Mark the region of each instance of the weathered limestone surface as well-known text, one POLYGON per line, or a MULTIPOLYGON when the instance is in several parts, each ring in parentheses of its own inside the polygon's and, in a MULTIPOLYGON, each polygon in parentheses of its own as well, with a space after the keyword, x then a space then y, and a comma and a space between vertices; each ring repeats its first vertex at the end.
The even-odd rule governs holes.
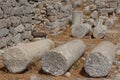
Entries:
POLYGON ((85 71, 87 72, 89 76, 94 77, 103 77, 107 75, 108 75, 108 74, 110 71, 112 67, 113 61, 115 57, 116 50, 116 46, 112 43, 108 41, 104 41, 102 42, 95 47, 90 53, 91 54, 88 54, 85 61, 84 66, 85 71))
POLYGON ((24 71, 30 64, 31 63, 35 60, 33 59, 40 58, 41 58, 42 55, 49 50, 55 46, 55 45, 51 40, 47 39, 42 39, 44 40, 34 41, 36 42, 27 43, 25 44, 21 43, 16 46, 14 46, 4 50, 4 54, 2 55, 3 59, 3 62, 5 66, 10 72, 14 73, 18 73, 24 71))
POLYGON ((43 71, 46 71, 44 72, 49 73, 56 76, 63 75, 72 65, 75 61, 77 61, 80 56, 82 56, 85 50, 86 46, 83 41, 79 40, 73 40, 71 41, 70 41, 60 46, 59 46, 56 48, 52 50, 51 50, 45 54, 42 58, 42 67, 43 71))

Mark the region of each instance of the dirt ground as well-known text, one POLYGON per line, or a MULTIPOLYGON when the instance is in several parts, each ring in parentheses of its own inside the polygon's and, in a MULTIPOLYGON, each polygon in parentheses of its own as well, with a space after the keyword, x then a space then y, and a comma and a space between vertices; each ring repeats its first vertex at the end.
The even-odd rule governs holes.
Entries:
MULTIPOLYGON (((119 27, 114 27, 113 29, 109 30, 105 38, 103 39, 96 39, 89 37, 90 36, 83 38, 85 39, 82 39, 85 43, 87 46, 87 48, 85 53, 69 70, 69 72, 72 74, 70 75, 72 76, 68 77, 63 76, 65 75, 57 77, 49 75, 50 74, 46 74, 41 70, 41 66, 39 60, 37 60, 32 64, 29 66, 27 70, 21 73, 17 74, 15 74, 9 73, 2 63, 2 59, 0 62, 0 80, 30 80, 30 78, 36 76, 40 78, 37 80, 105 80, 103 79, 108 80, 113 80, 108 78, 110 78, 114 75, 117 70, 117 66, 115 65, 113 65, 113 67, 111 71, 108 76, 107 76, 103 78, 98 78, 90 79, 90 77, 84 72, 83 65, 85 58, 85 57, 91 50, 92 49, 100 42, 106 40, 111 41, 116 44, 119 43, 120 43, 120 32, 119 34, 120 30, 119 27), (83 79, 78 79, 81 78, 83 79)), ((60 45, 68 41, 75 39, 76 39, 78 38, 73 38, 71 35, 71 30, 70 26, 66 26, 68 27, 65 29, 61 29, 62 33, 58 35, 57 36, 48 34, 47 37, 48 38, 53 40, 56 44, 56 46, 60 45)), ((119 59, 120 58, 117 54, 117 59, 119 59)))
MULTIPOLYGON (((36 76, 40 79, 32 79, 35 80, 114 80, 109 78, 113 77, 118 71, 118 65, 113 65, 113 67, 111 71, 108 75, 108 76, 101 78, 92 78, 88 76, 85 72, 83 68, 83 64, 86 56, 91 50, 92 49, 99 43, 102 41, 106 41, 105 40, 113 42, 115 44, 120 43, 120 26, 116 26, 115 25, 112 29, 108 30, 108 32, 105 37, 104 39, 95 39, 89 36, 83 37, 85 38, 80 40, 83 40, 87 46, 87 48, 85 54, 74 64, 73 65, 68 71, 72 74, 71 75, 70 77, 60 76, 57 77, 49 75, 50 74, 45 74, 41 69, 41 65, 39 60, 35 60, 35 62, 29 66, 27 70, 21 73, 17 74, 13 74, 8 71, 7 70, 2 63, 2 59, 1 57, 0 64, 0 80, 31 80, 29 79, 35 76, 36 76)), ((71 27, 69 25, 65 28, 61 29, 62 33, 59 34, 55 36, 56 35, 47 34, 47 38, 53 40, 56 44, 56 46, 60 45, 68 41, 75 39, 79 39, 81 38, 73 38, 71 35, 71 27)), ((120 60, 120 56, 116 55, 116 59, 120 60)), ((116 25, 117 24, 119 25, 120 21, 116 21, 116 25)), ((39 25, 37 28, 39 29, 39 25)), ((81 8, 78 9, 81 10, 81 8)))

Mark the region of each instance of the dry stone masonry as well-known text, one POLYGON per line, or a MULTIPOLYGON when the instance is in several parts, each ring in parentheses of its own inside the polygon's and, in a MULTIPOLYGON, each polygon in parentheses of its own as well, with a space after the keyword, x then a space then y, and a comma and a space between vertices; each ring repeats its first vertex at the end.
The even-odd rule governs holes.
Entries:
POLYGON ((24 40, 30 40, 34 37, 31 35, 32 27, 33 23, 34 25, 34 21, 33 19, 35 15, 35 7, 36 6, 32 5, 37 3, 35 1, 19 0, 1 0, 0 3, 0 43, 2 43, 2 45, 1 44, 0 48, 6 47, 4 46, 16 44, 24 40), (4 38, 4 42, 3 44, 2 42, 4 38))
MULTIPOLYGON (((2 62, 4 66, 9 72, 14 73, 21 73, 26 70, 31 63, 37 59, 40 62, 36 65, 40 64, 41 71, 39 72, 44 72, 51 75, 58 76, 63 75, 69 78, 69 77, 74 74, 69 70, 76 61, 81 57, 84 62, 83 65, 84 70, 90 78, 91 77, 109 77, 109 73, 114 66, 113 63, 115 63, 115 58, 116 54, 120 56, 120 44, 115 45, 116 43, 115 44, 109 41, 102 41, 104 40, 107 33, 119 33, 119 30, 112 30, 116 24, 118 19, 120 15, 120 0, 0 0, 0 50, 0 55, 2 58, 2 62), (55 43, 57 43, 62 44, 55 48, 54 47, 56 46, 53 41, 51 41, 54 40, 54 36, 59 38, 58 34, 63 31, 68 31, 64 29, 68 29, 71 30, 71 37, 69 34, 69 38, 68 38, 67 34, 61 34, 65 37, 71 40, 72 41, 65 40, 69 41, 64 44, 63 43, 59 41, 55 41, 55 43), (92 38, 95 39, 95 43, 101 41, 97 46, 92 49, 88 47, 86 51, 86 47, 88 46, 92 47, 96 45, 91 43, 89 44, 88 38, 92 40, 92 38), (46 31, 46 33, 42 33, 39 30, 42 30, 42 29, 46 31), (51 38, 52 37, 52 40, 49 39, 44 39, 39 37, 51 38), (51 35, 47 37, 46 36, 47 34, 51 35), (78 38, 74 40, 73 36, 74 37, 78 38), (39 29, 38 32, 37 33, 37 29, 39 29), (92 51, 89 52, 89 49, 92 51), (71 29, 67 28, 70 27, 71 29), (82 39, 79 38, 84 38, 82 39), (84 42, 85 39, 85 44, 84 42), (26 43, 23 42, 28 42, 26 43), (7 46, 12 46, 10 47, 7 46)), ((31 80, 36 79, 40 79, 32 75, 31 80)), ((81 70, 80 74, 84 72, 81 70)), ((114 35, 108 34, 113 37, 114 35)), ((81 68, 81 63, 79 65, 81 68)), ((60 40, 62 39, 57 39, 60 40)))
MULTIPOLYGON (((80 4, 73 3, 72 4, 70 0, 36 0, 0 0, 0 41, 4 41, 2 40, 5 39, 4 44, 0 46, 0 48, 2 48, 6 46, 11 46, 15 44, 15 45, 20 42, 27 41, 33 40, 32 39, 33 37, 32 32, 35 25, 42 25, 43 27, 52 28, 61 27, 65 27, 71 18, 71 13, 73 9, 73 5, 75 6, 80 4)), ((79 0, 81 1, 83 0, 79 0)))

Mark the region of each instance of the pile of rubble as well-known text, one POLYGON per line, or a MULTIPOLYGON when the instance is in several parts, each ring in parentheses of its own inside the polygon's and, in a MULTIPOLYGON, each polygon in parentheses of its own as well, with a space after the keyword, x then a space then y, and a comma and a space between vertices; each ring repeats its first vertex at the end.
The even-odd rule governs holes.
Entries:
POLYGON ((100 13, 100 15, 108 16, 108 13, 110 13, 114 12, 118 14, 120 14, 120 8, 119 10, 120 6, 120 1, 118 0, 90 0, 85 3, 87 4, 86 9, 96 10, 95 9, 100 13))
POLYGON ((37 21, 35 21, 33 19, 35 16, 35 7, 36 6, 32 5, 36 3, 32 1, 27 2, 29 1, 26 0, 1 0, 0 3, 0 48, 2 48, 8 45, 9 46, 16 44, 23 41, 23 40, 28 41, 32 39, 34 37, 31 34, 32 29, 32 25, 37 21))
POLYGON ((119 4, 120 4, 119 0, 89 0, 88 2, 85 0, 84 3, 85 3, 84 5, 84 9, 80 11, 73 11, 72 18, 72 27, 71 25, 72 31, 71 31, 72 36, 76 37, 83 38, 87 35, 91 36, 92 37, 100 39, 105 37, 106 34, 108 30, 114 26, 115 26, 115 22, 120 18, 116 17, 119 15, 119 9, 120 11, 119 6, 120 8, 119 4))
MULTIPOLYGON (((72 22, 71 31, 72 36, 75 37, 83 38, 87 35, 99 39, 104 38, 108 30, 114 26, 117 19, 117 15, 119 15, 119 11, 120 1, 118 0, 88 0, 90 1, 84 0, 77 0, 73 1, 69 0, 17 0, 0 0, 0 48, 7 46, 17 45, 12 47, 6 48, 3 50, 1 55, 2 57, 4 66, 12 73, 19 73, 25 71, 30 64, 37 58, 40 60, 42 69, 45 73, 48 73, 55 76, 59 76, 65 74, 65 76, 70 76, 70 72, 67 72, 76 61, 85 53, 87 45, 80 39, 70 41, 66 43, 55 48, 55 44, 52 40, 48 39, 40 39, 40 40, 28 43, 23 43, 17 44, 20 42, 28 42, 34 38, 34 36, 32 35, 34 31, 34 27, 37 25, 41 26, 47 29, 48 33, 49 31, 50 33, 53 28, 59 30, 55 32, 58 32, 61 27, 65 27, 69 22, 72 22), (80 6, 84 6, 84 9, 80 10, 82 11, 75 9, 80 6)), ((93 49, 92 49, 85 59, 84 66, 85 71, 89 76, 94 77, 104 77, 108 75, 112 68, 113 62, 115 58, 115 53, 119 53, 119 49, 118 45, 116 45, 109 41, 104 41, 100 43, 93 49)))
POLYGON ((33 39, 32 32, 35 25, 38 25, 49 28, 55 27, 53 28, 66 26, 70 19, 71 12, 73 8, 72 9, 72 5, 69 0, 67 1, 68 0, 63 1, 65 0, 56 1, 58 0, 47 1, 49 0, 1 0, 0 3, 0 48, 2 48, 8 46, 16 45, 17 43, 25 41, 25 42, 29 41, 33 39))

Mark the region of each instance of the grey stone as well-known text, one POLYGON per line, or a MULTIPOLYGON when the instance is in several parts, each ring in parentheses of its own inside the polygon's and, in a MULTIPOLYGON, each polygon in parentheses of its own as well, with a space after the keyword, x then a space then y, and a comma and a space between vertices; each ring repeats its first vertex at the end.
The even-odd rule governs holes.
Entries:
POLYGON ((85 24, 80 24, 72 25, 72 28, 71 33, 73 37, 83 38, 85 35, 89 33, 91 29, 91 25, 87 23, 83 23, 85 24))
POLYGON ((15 44, 16 44, 20 42, 21 42, 22 38, 21 40, 21 34, 19 33, 13 37, 12 40, 15 44))
POLYGON ((67 5, 63 8, 65 8, 65 11, 69 11, 71 13, 73 10, 73 8, 71 4, 67 5))
POLYGON ((113 61, 115 58, 116 47, 112 42, 108 41, 104 41, 100 43, 87 55, 84 65, 84 68, 88 75, 92 77, 102 77, 107 76, 112 68, 113 62, 113 61))
POLYGON ((16 33, 14 29, 14 27, 10 26, 9 31, 12 35, 15 35, 16 33))
POLYGON ((61 1, 56 0, 52 1, 42 0, 0 0, 0 29, 4 28, 9 29, 9 34, 3 35, 6 36, 8 39, 9 37, 8 45, 10 45, 10 46, 14 44, 14 41, 11 39, 15 37, 18 38, 18 33, 20 33, 23 39, 28 39, 29 42, 28 36, 29 38, 31 34, 30 30, 31 31, 32 29, 32 25, 41 24, 39 25, 44 24, 42 25, 46 26, 50 24, 52 25, 48 28, 51 28, 52 26, 57 27, 62 27, 66 26, 69 20, 68 19, 69 15, 70 16, 73 9, 72 4, 71 5, 70 0, 59 0, 61 1), (28 37, 25 37, 26 36, 28 37))
POLYGON ((29 5, 28 0, 18 0, 18 3, 22 5, 29 5))
POLYGON ((110 7, 113 8, 117 8, 117 2, 110 2, 110 7))
POLYGON ((1 28, 3 29, 0 29, 0 36, 1 38, 7 36, 9 34, 9 30, 5 28, 1 28))
POLYGON ((73 4, 73 6, 74 8, 78 6, 81 6, 82 2, 83 4, 82 0, 75 0, 73 4))
POLYGON ((7 21, 6 23, 5 19, 0 19, 0 29, 3 28, 5 28, 7 25, 7 21))
POLYGON ((12 7, 7 5, 8 4, 4 4, 3 6, 2 4, 2 9, 4 13, 4 14, 9 15, 12 9, 12 7))
POLYGON ((12 38, 13 40, 13 36, 10 32, 6 38, 8 39, 7 45, 9 46, 13 46, 14 42, 13 44, 12 38))
POLYGON ((16 0, 7 0, 6 3, 6 5, 13 7, 17 6, 17 4, 16 0))
POLYGON ((20 23, 20 18, 18 17, 13 16, 9 18, 11 19, 8 20, 10 20, 12 25, 10 25, 15 27, 19 25, 20 23))
POLYGON ((4 54, 4 50, 0 50, 0 56, 4 54))
POLYGON ((91 13, 90 6, 86 6, 83 11, 85 14, 90 14, 91 13))
POLYGON ((109 28, 113 27, 114 23, 114 20, 112 18, 108 18, 105 22, 105 27, 106 25, 108 29, 109 28))
POLYGON ((55 10, 53 6, 51 5, 47 5, 46 10, 47 15, 50 16, 48 15, 53 16, 57 15, 55 10))
POLYGON ((35 12, 34 8, 31 6, 20 6, 22 7, 16 6, 18 7, 14 7, 11 12, 11 15, 17 15, 15 16, 26 15, 31 14, 35 12))
POLYGON ((1 8, 0 9, 0 18, 3 18, 3 12, 1 8))
POLYGON ((82 24, 83 23, 82 19, 83 21, 83 12, 81 11, 73 11, 72 14, 72 23, 73 25, 82 24))
POLYGON ((5 1, 1 0, 0 1, 0 3, 5 1))
POLYGON ((66 77, 70 77, 71 75, 71 73, 70 72, 66 72, 65 75, 66 77))
POLYGON ((3 48, 7 46, 7 42, 8 42, 7 38, 4 37, 0 39, 0 48, 3 48))
POLYGON ((70 41, 65 44, 58 47, 54 49, 49 51, 44 55, 42 57, 41 64, 42 62, 41 66, 42 64, 42 69, 43 71, 52 75, 57 76, 63 75, 67 70, 68 72, 68 70, 73 64, 76 60, 78 60, 79 57, 84 53, 86 45, 85 45, 83 41, 79 40, 73 40, 71 41, 70 41), (75 53, 75 54, 72 53, 76 52, 75 53))
POLYGON ((27 23, 25 25, 25 30, 28 31, 32 31, 33 29, 32 25, 33 26, 34 25, 27 23))
POLYGON ((86 23, 87 23, 92 26, 95 24, 95 20, 91 18, 87 20, 86 23))
POLYGON ((19 73, 25 71, 28 66, 32 63, 34 59, 38 58, 42 58, 40 57, 45 54, 43 53, 50 50, 48 49, 51 49, 54 45, 54 44, 51 40, 47 39, 44 39, 44 40, 33 42, 27 44, 21 43, 15 46, 5 49, 5 54, 2 55, 3 59, 3 63, 8 70, 12 73, 19 73), (40 54, 37 53, 41 52, 40 53, 40 54))
POLYGON ((107 32, 107 27, 104 25, 99 25, 95 27, 93 32, 93 36, 98 39, 104 38, 107 32))
POLYGON ((11 24, 11 20, 9 16, 8 18, 5 19, 5 21, 7 25, 7 27, 10 27, 12 23, 11 24))
POLYGON ((21 32, 23 32, 25 29, 23 25, 21 24, 19 25, 16 27, 15 26, 15 31, 16 33, 21 32))
POLYGON ((110 13, 114 13, 115 12, 115 8, 108 8, 107 7, 106 12, 110 13))
POLYGON ((12 15, 18 15, 22 14, 22 9, 21 11, 19 6, 16 7, 12 8, 11 12, 9 13, 12 15))
POLYGON ((56 10, 57 11, 65 11, 65 10, 60 2, 56 2, 56 5, 55 3, 54 7, 56 10))
POLYGON ((22 33, 22 39, 25 40, 26 39, 31 40, 33 37, 31 31, 24 31, 26 32, 22 33))
POLYGON ((21 21, 23 23, 31 23, 32 21, 32 16, 22 16, 21 21))
POLYGON ((120 43, 117 43, 116 48, 117 46, 117 49, 116 54, 119 55, 120 55, 120 43))
POLYGON ((56 21, 52 23, 52 27, 55 28, 62 27, 62 26, 61 22, 57 21, 56 21))
POLYGON ((65 12, 63 16, 64 16, 64 19, 66 14, 66 16, 70 16, 73 10, 73 9, 72 5, 66 5, 65 8, 65 12))
POLYGON ((99 10, 99 14, 102 16, 108 16, 108 13, 105 8, 103 8, 99 10))
POLYGON ((97 11, 95 11, 91 13, 90 17, 96 19, 99 17, 97 16, 99 16, 97 11))

